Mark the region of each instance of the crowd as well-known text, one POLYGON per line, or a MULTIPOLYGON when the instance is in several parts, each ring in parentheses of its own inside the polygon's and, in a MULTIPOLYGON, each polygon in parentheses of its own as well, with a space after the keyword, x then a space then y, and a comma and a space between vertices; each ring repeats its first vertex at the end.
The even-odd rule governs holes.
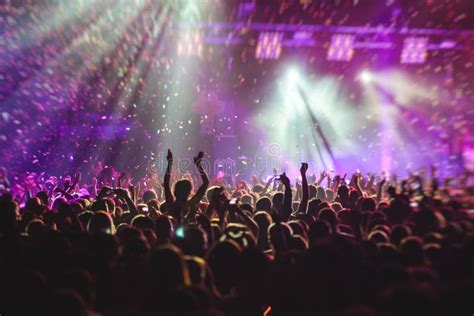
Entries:
POLYGON ((472 189, 467 186, 469 174, 457 181, 437 179, 437 169, 432 168, 431 174, 413 174, 403 180, 359 174, 330 177, 326 172, 308 182, 308 164, 302 162, 299 179, 290 179, 283 173, 263 182, 256 178, 233 185, 210 179, 201 164, 202 151, 194 159, 199 180, 188 174, 180 176, 173 169, 173 156, 170 150, 167 156, 168 163, 164 179, 148 186, 133 185, 124 173, 114 179, 111 172, 103 172, 89 184, 82 183, 81 174, 63 178, 26 177, 24 195, 15 194, 5 169, 1 169, 0 178, 3 193, 0 199, 0 315, 367 315, 471 315, 473 311, 474 226, 470 214, 472 189))

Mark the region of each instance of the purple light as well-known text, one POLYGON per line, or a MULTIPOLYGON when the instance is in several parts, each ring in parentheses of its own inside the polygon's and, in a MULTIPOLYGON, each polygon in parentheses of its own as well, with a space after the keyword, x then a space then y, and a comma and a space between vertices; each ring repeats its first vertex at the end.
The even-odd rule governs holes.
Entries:
POLYGON ((401 64, 421 64, 426 61, 428 44, 428 37, 409 37, 405 39, 401 56, 401 64))
POLYGON ((256 3, 248 1, 243 3, 242 2, 239 6, 238 13, 239 18, 243 20, 244 19, 247 17, 249 17, 256 9, 256 3))
POLYGON ((331 42, 328 51, 327 55, 327 59, 333 61, 349 61, 353 58, 354 50, 355 36, 347 34, 336 34, 331 37, 331 42))
POLYGON ((262 32, 259 36, 258 44, 256 50, 256 55, 255 55, 257 59, 278 59, 281 53, 282 49, 282 45, 283 33, 275 32, 262 32))
POLYGON ((313 35, 312 32, 302 31, 298 31, 293 34, 293 39, 296 40, 311 40, 313 35))
POLYGON ((450 49, 456 47, 456 42, 452 40, 444 40, 444 41, 440 43, 439 48, 442 49, 450 49))

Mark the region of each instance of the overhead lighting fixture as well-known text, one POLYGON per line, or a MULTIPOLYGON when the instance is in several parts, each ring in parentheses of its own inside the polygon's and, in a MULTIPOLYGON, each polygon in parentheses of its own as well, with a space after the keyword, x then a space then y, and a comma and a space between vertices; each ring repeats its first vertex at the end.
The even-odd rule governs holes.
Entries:
POLYGON ((428 37, 409 37, 404 40, 403 51, 402 49, 401 58, 400 62, 403 64, 421 64, 425 62, 427 57, 428 43, 428 37))
POLYGON ((350 61, 354 54, 354 50, 355 36, 348 34, 336 34, 331 37, 331 42, 328 51, 327 56, 327 60, 334 61, 350 61))
POLYGON ((283 33, 277 32, 263 32, 260 33, 255 55, 257 59, 277 59, 281 56, 282 46, 283 33))
POLYGON ((456 42, 452 40, 446 40, 442 41, 439 45, 439 48, 442 49, 450 49, 456 47, 456 42))
POLYGON ((296 40, 308 40, 312 39, 313 34, 311 33, 313 32, 303 31, 296 31, 293 35, 293 39, 296 40))

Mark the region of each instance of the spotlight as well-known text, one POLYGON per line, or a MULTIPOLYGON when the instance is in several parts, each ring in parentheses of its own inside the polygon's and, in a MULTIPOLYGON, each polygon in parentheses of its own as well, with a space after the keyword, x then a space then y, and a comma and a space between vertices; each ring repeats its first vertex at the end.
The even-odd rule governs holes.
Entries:
POLYGON ((452 40, 445 40, 439 44, 439 48, 442 49, 451 49, 455 47, 456 47, 456 42, 452 40))
POLYGON ((364 70, 360 73, 359 78, 364 84, 367 84, 373 81, 373 74, 371 73, 367 70, 364 70))
POLYGON ((292 82, 298 81, 297 80, 299 76, 298 69, 297 69, 293 67, 288 70, 288 79, 292 82))

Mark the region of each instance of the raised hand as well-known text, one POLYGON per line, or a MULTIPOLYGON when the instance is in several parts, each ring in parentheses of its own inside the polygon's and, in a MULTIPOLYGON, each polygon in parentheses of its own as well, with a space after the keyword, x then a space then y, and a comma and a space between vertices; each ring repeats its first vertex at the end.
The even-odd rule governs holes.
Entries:
POLYGON ((133 190, 133 186, 132 185, 130 191, 126 189, 120 188, 118 188, 112 191, 118 196, 116 197, 118 197, 124 200, 128 206, 131 213, 132 214, 138 214, 138 209, 135 203, 136 194, 131 190, 133 190))
POLYGON ((69 181, 71 181, 69 177, 66 177, 64 181, 63 186, 64 190, 68 190, 71 186, 71 182, 69 181))
POLYGON ((308 163, 303 162, 301 165, 300 169, 300 173, 302 174, 306 174, 306 173, 308 169, 308 163))
POLYGON ((201 162, 204 155, 204 153, 205 152, 201 151, 197 154, 198 155, 194 157, 194 162, 195 164, 198 168, 201 167, 201 162))
MULTIPOLYGON (((378 185, 377 192, 377 201, 381 201, 383 192, 383 187, 387 179, 384 175, 378 185)), ((395 194, 395 189, 393 189, 391 195, 392 196, 396 195, 395 194)))
POLYGON ((98 195, 98 198, 101 198, 106 196, 110 194, 113 190, 113 189, 107 186, 103 186, 100 191, 98 195))
POLYGON ((288 186, 290 186, 290 180, 286 175, 286 173, 284 173, 280 175, 280 181, 281 181, 283 185, 288 186))
POLYGON ((130 183, 129 185, 129 189, 128 191, 132 200, 135 202, 136 202, 138 194, 140 190, 140 182, 138 182, 137 185, 133 185, 133 183, 130 183))
POLYGON ((300 171, 301 173, 302 182, 301 186, 297 186, 297 192, 301 193, 300 205, 299 205, 298 209, 298 213, 306 213, 308 204, 309 194, 308 182, 307 180, 306 173, 308 169, 308 163, 303 162, 301 165, 300 171))
POLYGON ((274 176, 276 176, 278 172, 276 168, 274 166, 272 170, 274 176))
POLYGON ((168 163, 172 163, 173 161, 173 155, 170 149, 168 149, 166 158, 168 163))
POLYGON ((328 184, 329 182, 330 177, 329 174, 325 171, 321 171, 319 180, 317 181, 317 185, 321 185, 321 184, 326 177, 328 178, 328 184))
POLYGON ((362 177, 360 172, 358 170, 352 177, 351 184, 354 185, 358 192, 359 192, 361 196, 362 194, 363 196, 364 192, 361 186, 361 177, 362 177))
MULTIPOLYGON (((194 162, 198 170, 201 175, 201 176, 205 176, 205 172, 202 165, 202 160, 204 156, 204 152, 202 151, 200 151, 194 158, 194 162)), ((207 176, 202 180, 208 181, 207 176)))
POLYGON ((290 180, 286 175, 286 173, 282 173, 280 176, 280 180, 281 182, 284 186, 284 190, 283 207, 278 211, 281 218, 285 221, 287 221, 290 217, 292 210, 292 192, 291 187, 290 180))
POLYGON ((360 183, 361 177, 360 173, 355 173, 353 177, 354 177, 354 183, 357 185, 361 184, 360 183))
POLYGON ((273 176, 269 178, 266 184, 267 188, 275 179, 275 176, 273 176))
POLYGON ((120 188, 118 188, 112 191, 120 198, 130 198, 130 195, 128 190, 120 188))

